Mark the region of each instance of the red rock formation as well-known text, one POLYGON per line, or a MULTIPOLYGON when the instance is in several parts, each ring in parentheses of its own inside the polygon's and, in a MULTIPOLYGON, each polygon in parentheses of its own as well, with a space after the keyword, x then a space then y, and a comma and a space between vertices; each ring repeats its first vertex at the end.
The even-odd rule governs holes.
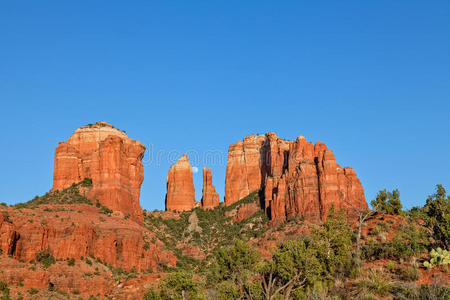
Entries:
POLYGON ((66 142, 61 143, 56 147, 53 186, 53 190, 61 190, 68 187, 72 184, 80 181, 87 177, 92 179, 93 184, 86 196, 93 200, 97 200, 102 204, 110 209, 120 211, 139 223, 143 222, 142 208, 139 203, 140 188, 143 181, 143 169, 142 160, 145 148, 140 142, 131 139, 123 132, 104 122, 98 122, 94 124, 78 128, 66 142))
POLYGON ((73 205, 43 205, 33 209, 23 208, 19 209, 13 208, 7 208, 6 213, 0 213, 0 248, 2 252, 18 260, 29 261, 35 259, 38 252, 46 250, 57 259, 73 258, 78 259, 91 256, 98 258, 104 263, 127 270, 135 269, 139 271, 150 269, 156 270, 158 262, 167 262, 173 265, 177 262, 172 252, 165 250, 164 244, 145 228, 133 221, 118 217, 105 215, 95 206, 71 204, 73 205))
MULTIPOLYGON (((155 272, 160 263, 174 267, 177 259, 172 252, 165 249, 165 245, 150 232, 133 221, 100 214, 97 208, 84 205, 47 205, 34 209, 23 209, 5 208, 0 216, 0 281, 6 282, 11 289, 10 299, 19 299, 19 291, 23 296, 31 288, 39 289, 39 293, 32 299, 51 299, 56 297, 48 291, 63 291, 67 293, 79 293, 85 300, 91 295, 96 295, 98 299, 115 299, 110 295, 122 292, 117 289, 118 283, 114 276, 112 267, 130 271, 142 272, 149 270, 155 272), (57 260, 47 268, 36 261, 36 253, 46 249, 57 260), (68 265, 67 258, 75 258, 75 265, 68 265)), ((139 294, 129 299, 141 299, 143 295, 139 294)), ((127 299, 118 295, 116 299, 127 299)))
POLYGON ((240 141, 234 144, 229 147, 226 175, 225 190, 225 197, 224 199, 225 205, 230 205, 254 191, 260 189, 263 179, 261 171, 262 170, 261 159, 261 150, 266 139, 265 136, 251 135, 244 138, 243 142, 240 141))
POLYGON ((303 137, 299 137, 293 142, 282 140, 273 133, 268 133, 264 136, 251 136, 244 138, 244 142, 239 142, 230 146, 227 165, 225 192, 225 204, 229 205, 246 196, 253 191, 259 189, 264 189, 266 212, 272 220, 283 221, 290 217, 302 216, 310 220, 317 221, 325 219, 329 209, 333 204, 336 209, 352 207, 367 207, 362 186, 353 169, 339 167, 331 150, 327 149, 325 144, 319 142, 314 146, 303 137))
POLYGON ((214 186, 212 184, 212 177, 211 170, 206 168, 207 167, 203 167, 203 180, 202 201, 201 199, 203 209, 211 209, 219 205, 220 201, 219 195, 218 194, 215 190, 214 186))
POLYGON ((195 190, 193 180, 192 168, 189 162, 189 159, 185 153, 176 163, 171 166, 168 173, 167 182, 166 207, 166 210, 175 211, 184 211, 193 209, 195 205, 195 190))

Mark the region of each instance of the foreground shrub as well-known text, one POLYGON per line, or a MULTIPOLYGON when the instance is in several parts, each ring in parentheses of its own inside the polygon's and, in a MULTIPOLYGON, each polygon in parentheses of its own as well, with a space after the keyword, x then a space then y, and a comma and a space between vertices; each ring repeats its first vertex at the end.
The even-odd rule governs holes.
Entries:
POLYGON ((143 300, 157 300, 162 299, 160 298, 158 293, 152 289, 149 289, 146 293, 143 298, 143 300))
POLYGON ((191 273, 183 272, 178 272, 170 273, 162 281, 159 286, 161 296, 165 299, 194 299, 197 294, 198 288, 196 284, 193 280, 193 276, 191 273))
POLYGON ((433 300, 450 299, 450 287, 433 284, 428 285, 423 283, 420 287, 413 285, 397 283, 391 287, 391 292, 395 297, 395 299, 421 300, 433 300))
POLYGON ((398 269, 398 272, 401 279, 405 281, 416 281, 420 279, 422 274, 421 274, 420 270, 413 266, 406 266, 408 267, 403 267, 398 269))
POLYGON ((450 195, 448 196, 446 195, 446 191, 442 185, 437 185, 435 194, 429 196, 427 200, 426 204, 423 209, 422 217, 425 222, 427 227, 431 230, 436 241, 440 244, 445 248, 450 249, 450 195))
POLYGON ((370 270, 365 277, 356 284, 358 289, 357 290, 358 295, 374 294, 380 296, 386 296, 391 288, 391 284, 389 279, 386 274, 381 271, 375 270, 370 270))

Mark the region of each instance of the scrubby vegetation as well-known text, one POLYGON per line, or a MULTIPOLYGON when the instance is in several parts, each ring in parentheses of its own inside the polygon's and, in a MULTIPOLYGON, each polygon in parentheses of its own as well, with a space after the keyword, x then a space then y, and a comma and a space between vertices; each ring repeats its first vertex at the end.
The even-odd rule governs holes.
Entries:
POLYGON ((44 268, 48 268, 51 265, 55 263, 55 259, 52 254, 47 251, 48 250, 44 250, 39 252, 36 254, 36 261, 40 263, 41 263, 44 268))
MULTIPOLYGON (((74 204, 83 204, 95 206, 100 209, 100 213, 107 215, 111 215, 112 210, 104 206, 97 201, 95 201, 95 204, 89 199, 86 197, 83 189, 88 188, 92 186, 92 178, 85 178, 81 181, 73 184, 69 187, 65 189, 61 190, 49 191, 45 195, 41 196, 37 196, 31 200, 25 203, 17 203, 14 207, 18 209, 25 208, 34 209, 42 205, 51 205, 74 204)), ((44 208, 45 211, 51 211, 51 208, 44 208)))
POLYGON ((230 206, 225 206, 221 205, 215 209, 205 210, 198 208, 191 211, 180 213, 177 218, 171 218, 150 214, 146 214, 145 219, 145 224, 148 229, 156 234, 157 238, 164 242, 166 247, 174 251, 178 258, 177 267, 184 269, 197 269, 205 266, 210 258, 214 250, 231 244, 237 239, 242 239, 247 241, 260 236, 266 232, 268 220, 262 209, 242 222, 232 223, 232 216, 227 216, 226 213, 237 209, 244 204, 253 203, 260 205, 261 199, 261 191, 256 191, 230 206), (179 247, 182 244, 188 244, 196 247, 207 255, 207 259, 202 262, 184 255, 179 247))
POLYGON ((380 191, 377 195, 375 200, 371 201, 371 205, 379 212, 387 214, 396 215, 401 214, 402 209, 402 205, 400 201, 400 193, 397 188, 391 192, 384 190, 380 191))
MULTIPOLYGON (((262 200, 257 191, 230 207, 221 207, 208 211, 197 209, 182 213, 178 217, 164 218, 155 214, 146 214, 145 223, 169 248, 174 250, 179 259, 176 269, 164 268, 167 275, 155 288, 149 290, 143 299, 379 299, 450 299, 450 289, 445 279, 447 270, 443 265, 448 256, 448 250, 432 248, 438 245, 445 245, 448 232, 448 198, 442 187, 438 185, 436 194, 431 195, 424 207, 408 211, 402 210, 399 191, 381 191, 372 203, 377 209, 375 213, 368 214, 360 228, 351 226, 352 222, 342 211, 331 210, 327 219, 323 224, 314 226, 303 234, 292 235, 272 249, 270 257, 262 255, 257 243, 251 242, 271 235, 274 231, 263 216, 258 213, 241 223, 233 223, 226 213, 238 208, 245 203, 258 203, 262 200), (183 244, 194 245, 206 254, 206 259, 198 261, 182 254, 180 249, 183 244), (430 284, 417 284, 430 269, 431 261, 439 270, 430 284), (359 235, 360 250, 356 250, 356 240, 359 235)), ((302 226, 302 219, 295 219, 275 229, 281 232, 292 226, 302 226)))
POLYGON ((84 180, 78 183, 74 183, 69 187, 60 191, 59 190, 51 191, 42 196, 37 196, 31 200, 25 203, 20 203, 15 205, 16 208, 35 208, 41 205, 50 204, 84 204, 93 205, 92 201, 86 198, 84 194, 80 193, 80 187, 88 187, 92 186, 92 179, 86 177, 84 180))
MULTIPOLYGON (((135 268, 127 271, 103 262, 95 257, 78 259, 70 258, 57 260, 47 251, 39 251, 31 262, 30 270, 43 269, 55 269, 61 265, 74 271, 83 266, 80 277, 90 280, 105 274, 118 283, 134 278, 138 280, 145 273, 162 279, 145 293, 144 299, 274 299, 450 299, 450 290, 448 282, 450 198, 443 187, 438 185, 435 193, 428 198, 424 207, 417 207, 407 211, 403 209, 398 191, 380 191, 372 203, 374 210, 359 210, 354 219, 332 207, 325 222, 317 224, 306 221, 302 217, 292 218, 281 224, 270 223, 262 209, 242 220, 233 219, 244 205, 255 205, 262 208, 263 199, 261 191, 256 191, 228 207, 222 205, 210 210, 196 208, 187 212, 177 213, 159 212, 145 213, 144 224, 151 233, 143 235, 143 250, 150 250, 162 243, 177 256, 176 267, 165 262, 159 262, 158 267, 138 272, 135 268)), ((51 192, 24 204, 17 205, 17 208, 33 208, 48 204, 86 204, 98 207, 101 213, 109 215, 113 212, 98 202, 93 203, 83 195, 84 189, 92 185, 92 180, 86 179, 81 182, 61 191, 51 192)), ((9 299, 10 287, 0 282, 0 299, 9 299)), ((21 291, 28 296, 43 296, 43 291, 28 288, 21 291)), ((70 294, 79 296, 83 293, 73 289, 70 294)), ((8 215, 6 210, 3 214, 8 222, 8 215)), ((48 292, 59 293, 49 288, 48 292)))
POLYGON ((0 293, 2 294, 0 298, 2 300, 8 300, 10 299, 9 294, 10 296, 10 291, 6 283, 2 281, 0 281, 0 293))

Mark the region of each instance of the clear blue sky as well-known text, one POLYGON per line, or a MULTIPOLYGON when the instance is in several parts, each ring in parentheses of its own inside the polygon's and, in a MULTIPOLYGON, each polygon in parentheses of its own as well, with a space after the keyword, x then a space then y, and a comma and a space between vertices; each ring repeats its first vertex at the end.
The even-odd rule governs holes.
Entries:
MULTIPOLYGON (((450 1, 261 1, 0 1, 0 131, 1 147, 0 200, 10 204, 26 201, 51 189, 54 151, 59 141, 65 141, 77 127, 100 120, 107 121, 154 150, 145 156, 145 178, 142 188, 141 203, 145 209, 163 209, 166 177, 170 163, 167 154, 197 151, 200 156, 209 151, 219 151, 225 156, 229 145, 252 133, 276 132, 281 138, 294 139, 301 134, 311 142, 322 141, 332 148, 341 166, 352 166, 363 183, 367 200, 373 199, 379 189, 399 188, 404 206, 422 205, 438 183, 450 188, 450 1), (161 163, 153 156, 161 155, 161 163)), ((225 162, 212 164, 213 181, 222 199, 224 193, 225 162)), ((201 194, 201 171, 194 176, 198 202, 201 194)))

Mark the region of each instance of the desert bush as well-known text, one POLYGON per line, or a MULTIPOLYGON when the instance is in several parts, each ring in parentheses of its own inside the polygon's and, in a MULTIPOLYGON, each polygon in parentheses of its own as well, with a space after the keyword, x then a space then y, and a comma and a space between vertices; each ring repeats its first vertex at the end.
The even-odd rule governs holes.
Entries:
POLYGON ((421 216, 425 222, 427 227, 432 233, 435 240, 446 249, 450 249, 450 195, 448 196, 446 195, 446 191, 442 185, 437 185, 435 194, 429 196, 421 214, 421 216))
POLYGON ((400 215, 402 212, 402 205, 400 201, 400 194, 397 188, 391 192, 390 192, 385 189, 378 192, 375 200, 371 201, 371 205, 379 212, 389 214, 396 215, 400 215))
POLYGON ((161 299, 159 295, 155 290, 151 289, 147 290, 147 291, 145 295, 144 294, 143 300, 157 300, 161 299))
POLYGON ((408 281, 416 281, 421 278, 421 272, 416 267, 412 266, 407 266, 405 267, 401 267, 397 269, 398 272, 401 280, 408 281))
POLYGON ((346 222, 346 217, 343 211, 335 212, 333 207, 332 207, 326 220, 321 227, 313 229, 311 233, 311 238, 317 251, 317 257, 325 268, 327 274, 335 276, 337 272, 344 273, 352 272, 346 269, 348 266, 352 266, 351 248, 352 244, 352 231, 346 222))
POLYGON ((381 222, 377 224, 376 225, 371 231, 370 234, 373 235, 378 235, 380 234, 388 231, 388 226, 385 222, 381 222))
POLYGON ((396 263, 392 261, 391 261, 387 263, 386 264, 385 266, 388 271, 392 273, 394 270, 395 272, 396 267, 396 263))
POLYGON ((194 276, 191 273, 178 271, 179 272, 170 273, 165 277, 159 285, 160 295, 161 293, 162 298, 169 299, 173 299, 177 298, 182 299, 193 299, 197 296, 198 288, 192 277, 194 276))
POLYGON ((363 279, 356 283, 358 295, 362 295, 373 294, 380 296, 386 296, 389 292, 391 285, 389 278, 381 271, 377 270, 370 270, 363 279))
POLYGON ((69 259, 67 264, 69 265, 67 266, 74 266, 75 264, 75 260, 76 259, 72 258, 70 259, 69 259))
POLYGON ((48 268, 51 265, 55 263, 55 259, 52 254, 47 251, 49 250, 43 250, 39 252, 37 252, 35 257, 37 262, 38 262, 42 264, 44 268, 48 268))
POLYGON ((34 295, 38 293, 39 291, 35 288, 30 288, 28 291, 28 292, 30 295, 34 295))
POLYGON ((396 235, 390 242, 380 242, 373 239, 368 239, 361 249, 362 258, 367 260, 388 259, 398 260, 399 259, 404 259, 419 255, 426 250, 429 245, 425 232, 419 230, 413 225, 409 225, 407 226, 401 226, 398 230, 396 235))
POLYGON ((450 287, 433 284, 423 284, 418 287, 416 285, 399 283, 394 283, 391 289, 391 293, 394 295, 394 299, 423 300, 433 300, 450 299, 450 287))
POLYGON ((87 177, 86 176, 83 180, 83 181, 80 182, 80 185, 83 187, 88 187, 92 186, 92 179, 87 177))
POLYGON ((3 300, 7 300, 11 299, 9 297, 10 291, 6 283, 2 281, 0 281, 0 292, 2 293, 2 297, 0 299, 3 300))
POLYGON ((216 298, 222 300, 235 300, 240 299, 242 298, 239 286, 229 279, 228 281, 223 281, 218 284, 217 289, 217 294, 216 298))

